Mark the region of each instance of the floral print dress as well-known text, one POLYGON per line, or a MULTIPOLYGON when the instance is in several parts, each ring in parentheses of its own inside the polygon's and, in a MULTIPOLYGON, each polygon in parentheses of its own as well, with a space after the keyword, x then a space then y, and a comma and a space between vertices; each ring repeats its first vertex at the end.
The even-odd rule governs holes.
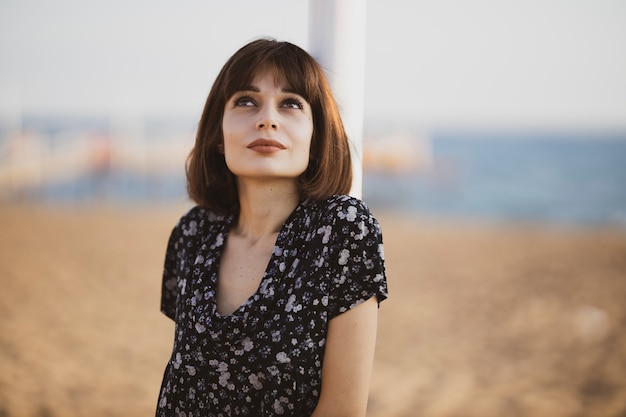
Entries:
POLYGON ((182 217, 172 232, 167 249, 162 286, 161 311, 175 321, 174 348, 165 370, 156 412, 156 416, 309 416, 317 404, 321 387, 321 374, 328 323, 332 318, 376 295, 379 302, 387 298, 387 289, 381 231, 378 223, 363 202, 350 196, 335 196, 323 201, 306 200, 300 204, 282 226, 268 265, 257 291, 231 315, 222 316, 217 312, 216 293, 219 262, 224 245, 237 214, 219 215, 197 206, 182 217))

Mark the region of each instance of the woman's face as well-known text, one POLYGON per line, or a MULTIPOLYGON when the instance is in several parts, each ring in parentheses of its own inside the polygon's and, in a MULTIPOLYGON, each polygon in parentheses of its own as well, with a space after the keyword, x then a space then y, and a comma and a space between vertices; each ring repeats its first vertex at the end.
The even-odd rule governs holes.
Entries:
POLYGON ((273 72, 268 70, 258 73, 251 85, 236 93, 226 102, 222 124, 225 160, 229 170, 241 180, 245 178, 258 179, 290 179, 294 180, 306 170, 309 162, 310 147, 313 131, 313 121, 311 107, 301 96, 289 90, 280 81, 276 80, 273 72))

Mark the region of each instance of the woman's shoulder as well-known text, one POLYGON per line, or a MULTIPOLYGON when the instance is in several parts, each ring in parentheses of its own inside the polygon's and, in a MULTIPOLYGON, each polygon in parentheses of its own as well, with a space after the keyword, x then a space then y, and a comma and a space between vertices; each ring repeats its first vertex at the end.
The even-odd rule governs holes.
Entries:
POLYGON ((201 206, 196 205, 183 214, 178 221, 175 227, 177 229, 185 236, 194 236, 201 230, 206 230, 217 224, 221 224, 229 220, 232 216, 232 214, 222 214, 201 206))
POLYGON ((365 217, 370 218, 372 215, 369 208, 365 202, 358 198, 348 195, 334 195, 326 199, 318 201, 315 204, 317 208, 320 212, 325 213, 327 218, 334 218, 351 220, 365 217))
POLYGON ((318 226, 322 226, 342 229, 346 228, 348 229, 368 227, 369 228, 378 228, 378 221, 372 214, 366 203, 355 197, 348 195, 334 195, 324 200, 319 200, 312 203, 316 215, 314 216, 319 220, 318 226))

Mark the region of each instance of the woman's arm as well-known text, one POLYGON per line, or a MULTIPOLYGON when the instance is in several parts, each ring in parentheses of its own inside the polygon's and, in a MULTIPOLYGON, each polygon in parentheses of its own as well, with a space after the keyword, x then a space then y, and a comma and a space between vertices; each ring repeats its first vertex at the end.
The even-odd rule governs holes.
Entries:
POLYGON ((322 384, 319 402, 311 417, 360 417, 365 416, 366 412, 374 354, 376 338, 378 307, 376 296, 337 316, 330 321, 327 335, 322 372, 322 384))

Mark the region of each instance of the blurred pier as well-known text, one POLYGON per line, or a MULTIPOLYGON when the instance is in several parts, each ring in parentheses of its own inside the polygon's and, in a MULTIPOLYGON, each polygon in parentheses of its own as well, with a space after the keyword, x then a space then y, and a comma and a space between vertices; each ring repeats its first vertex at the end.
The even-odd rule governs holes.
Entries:
POLYGON ((173 190, 173 194, 184 194, 184 166, 187 155, 193 144, 194 132, 190 129, 166 127, 161 131, 156 127, 149 128, 142 124, 134 124, 140 128, 119 128, 120 124, 112 123, 108 127, 82 126, 78 122, 55 128, 39 124, 4 131, 0 139, 0 202, 32 200, 57 200, 61 195, 63 200, 120 200, 120 190, 127 190, 126 194, 130 199, 135 194, 131 189, 135 187, 140 194, 146 191, 138 189, 148 185, 158 192, 172 182, 178 182, 179 193, 173 190))

